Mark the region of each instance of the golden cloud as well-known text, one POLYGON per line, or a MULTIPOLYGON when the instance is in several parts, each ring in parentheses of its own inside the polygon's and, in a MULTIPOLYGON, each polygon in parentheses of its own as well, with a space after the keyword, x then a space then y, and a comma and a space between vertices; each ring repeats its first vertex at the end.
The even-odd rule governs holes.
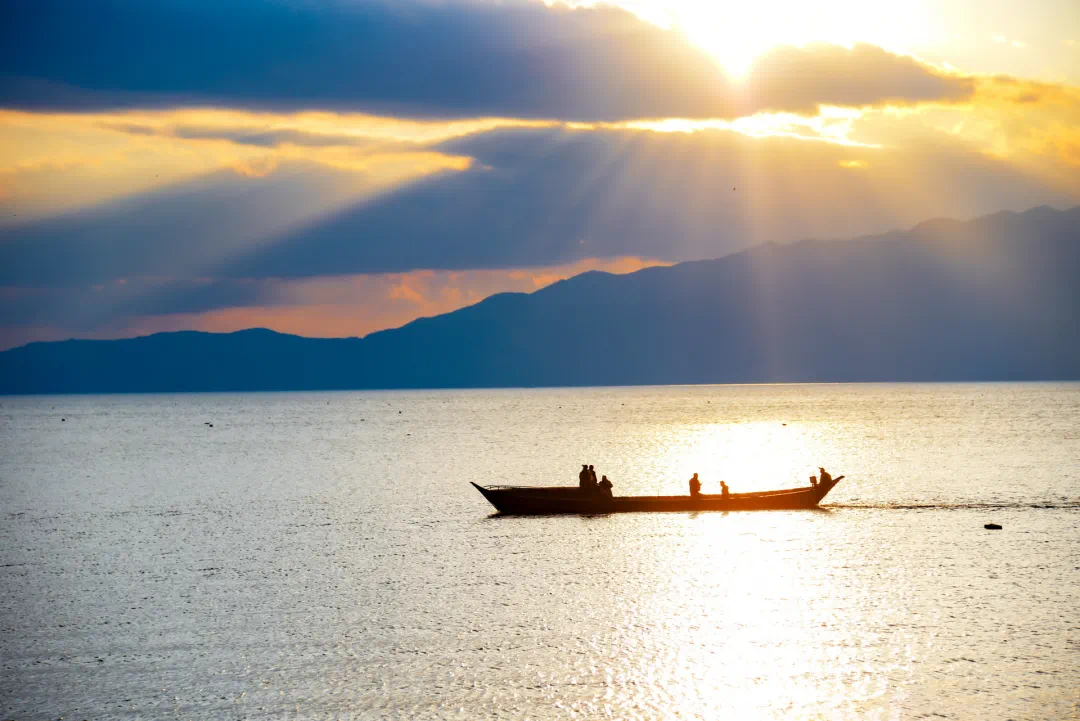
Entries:
POLYGON ((247 177, 266 177, 287 162, 311 162, 353 174, 359 191, 376 192, 438 172, 466 170, 472 159, 433 150, 432 143, 464 133, 511 123, 496 119, 442 123, 320 113, 288 115, 222 110, 183 109, 174 111, 85 114, 32 113, 0 110, 0 211, 24 220, 68 211, 161 186, 183 182, 224 168, 247 177))
POLYGON ((230 167, 239 174, 248 177, 260 178, 265 177, 278 168, 278 159, 272 156, 263 156, 259 157, 246 159, 233 163, 230 167))

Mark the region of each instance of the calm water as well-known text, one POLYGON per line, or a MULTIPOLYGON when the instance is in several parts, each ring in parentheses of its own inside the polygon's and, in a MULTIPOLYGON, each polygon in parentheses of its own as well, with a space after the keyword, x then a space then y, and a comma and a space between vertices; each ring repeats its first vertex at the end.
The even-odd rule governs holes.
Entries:
POLYGON ((1080 384, 716 387, 521 391, 0 398, 0 718, 251 718, 982 719, 1080 719, 1080 384), (692 472, 699 472, 709 493, 723 477, 734 491, 801 485, 819 463, 847 476, 820 511, 499 518, 467 482, 573 483, 583 461, 614 479, 616 493, 682 493, 692 472))

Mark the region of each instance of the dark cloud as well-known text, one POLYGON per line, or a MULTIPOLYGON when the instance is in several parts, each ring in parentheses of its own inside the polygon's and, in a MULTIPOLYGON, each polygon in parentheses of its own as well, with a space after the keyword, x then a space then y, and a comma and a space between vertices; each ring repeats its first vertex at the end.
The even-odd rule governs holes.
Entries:
POLYGON ((756 242, 796 240, 805 237, 846 237, 910 225, 935 216, 971 217, 1003 208, 1020 209, 1043 203, 1072 206, 1077 200, 1006 164, 956 144, 912 145, 902 150, 854 148, 787 138, 756 139, 725 131, 668 134, 626 130, 581 131, 549 128, 501 130, 476 134, 445 143, 442 150, 476 158, 471 170, 439 174, 374 198, 351 202, 333 171, 287 164, 266 178, 245 178, 226 173, 63 217, 0 229, 0 286, 79 286, 147 276, 180 280, 208 278, 303 278, 430 269, 541 267, 592 258, 631 256, 676 260, 717 257, 756 242))
POLYGON ((337 133, 322 133, 293 129, 262 129, 250 127, 227 127, 189 124, 158 126, 128 122, 104 121, 97 125, 102 128, 131 135, 166 137, 194 140, 222 140, 240 145, 271 148, 287 145, 302 147, 346 147, 386 151, 396 148, 416 148, 415 144, 370 137, 337 133))
POLYGON ((0 285, 74 285, 106 283, 115 280, 146 276, 187 279, 209 277, 211 270, 236 253, 252 252, 259 243, 357 197, 355 174, 308 163, 290 163, 263 177, 249 177, 226 169, 182 183, 109 202, 97 207, 19 225, 0 226, 0 285))
POLYGON ((679 34, 653 26, 618 8, 601 7, 574 10, 518 0, 499 3, 366 0, 314 2, 305 0, 154 0, 38 0, 9 4, 0 28, 0 105, 28 109, 94 110, 108 108, 207 105, 280 110, 319 109, 360 111, 416 117, 495 116, 600 121, 666 117, 736 117, 764 109, 804 111, 823 103, 854 105, 956 99, 970 94, 969 82, 871 46, 786 48, 768 55, 755 68, 747 87, 733 87, 713 60, 679 34))
POLYGON ((858 44, 850 49, 834 45, 813 45, 802 48, 783 46, 775 48, 756 60, 747 79, 748 104, 758 110, 816 113, 820 105, 860 107, 888 104, 910 104, 926 101, 960 101, 971 97, 976 89, 973 78, 943 74, 910 57, 892 54, 877 46, 858 44))
POLYGON ((171 130, 171 136, 183 139, 218 139, 230 141, 236 144, 260 147, 278 147, 284 145, 291 145, 303 147, 325 147, 346 146, 355 148, 387 150, 397 147, 407 147, 406 143, 396 143, 380 139, 368 138, 342 134, 315 133, 289 129, 263 130, 255 130, 248 128, 210 128, 195 126, 179 126, 171 130))
POLYGON ((757 242, 796 240, 807 236, 844 237, 904 226, 938 215, 974 216, 1006 207, 1020 209, 1044 202, 1071 204, 1078 200, 1001 162, 959 146, 900 150, 857 148, 785 138, 753 139, 731 132, 659 133, 632 131, 580 131, 553 129, 502 129, 446 142, 441 149, 477 160, 472 170, 433 177, 358 208, 348 209, 221 266, 220 273, 240 277, 333 275, 342 272, 397 272, 420 268, 453 269, 534 266, 570 262, 589 257, 640 256, 672 261, 716 257, 757 242), (843 167, 853 157, 866 159, 862 168, 843 167))
POLYGON ((205 104, 278 109, 318 108, 351 109, 415 116, 456 117, 486 115, 604 120, 663 115, 699 116, 728 113, 722 76, 714 63, 679 37, 614 8, 554 9, 535 2, 425 2, 421 0, 326 2, 243 0, 222 3, 205 0, 36 0, 9 7, 0 35, 0 100, 9 107, 95 109, 113 107, 205 104))
POLYGON ((138 279, 101 285, 51 289, 31 288, 9 289, 0 308, 0 328, 43 327, 63 328, 73 332, 88 332, 121 325, 135 318, 179 314, 195 314, 224 308, 274 304, 278 301, 274 283, 233 280, 157 280, 138 279))

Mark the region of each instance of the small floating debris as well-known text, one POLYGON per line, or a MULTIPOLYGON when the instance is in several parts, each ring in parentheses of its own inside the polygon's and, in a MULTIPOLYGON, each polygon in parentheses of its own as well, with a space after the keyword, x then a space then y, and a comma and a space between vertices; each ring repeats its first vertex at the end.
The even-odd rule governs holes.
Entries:
POLYGON ((993 530, 1001 530, 1002 526, 998 524, 994 523, 988 523, 984 525, 984 529, 993 530))

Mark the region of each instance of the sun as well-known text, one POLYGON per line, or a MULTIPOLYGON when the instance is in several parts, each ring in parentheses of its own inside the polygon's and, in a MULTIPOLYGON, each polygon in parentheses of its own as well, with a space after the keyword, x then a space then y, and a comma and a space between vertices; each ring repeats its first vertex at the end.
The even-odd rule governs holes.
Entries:
POLYGON ((937 5, 931 0, 907 0, 902 3, 867 2, 863 0, 669 0, 542 0, 549 5, 567 5, 571 7, 617 6, 652 24, 679 31, 692 43, 712 56, 733 80, 745 79, 757 57, 779 45, 837 44, 849 47, 857 43, 870 43, 894 52, 915 52, 918 48, 941 43, 944 39, 932 12, 937 5))
POLYGON ((761 27, 762 21, 746 8, 736 4, 686 2, 681 5, 676 27, 684 33, 689 40, 715 58, 729 76, 738 79, 745 77, 755 58, 777 43, 775 30, 761 27))
POLYGON ((918 26, 923 16, 921 0, 913 0, 901 9, 896 4, 868 3, 863 0, 821 0, 811 3, 800 0, 754 0, 750 2, 734 2, 730 0, 670 0, 665 5, 670 24, 682 32, 692 42, 713 56, 731 78, 741 79, 746 76, 757 57, 778 45, 804 45, 822 43, 850 46, 861 41, 896 50, 918 44, 924 31, 918 26))

